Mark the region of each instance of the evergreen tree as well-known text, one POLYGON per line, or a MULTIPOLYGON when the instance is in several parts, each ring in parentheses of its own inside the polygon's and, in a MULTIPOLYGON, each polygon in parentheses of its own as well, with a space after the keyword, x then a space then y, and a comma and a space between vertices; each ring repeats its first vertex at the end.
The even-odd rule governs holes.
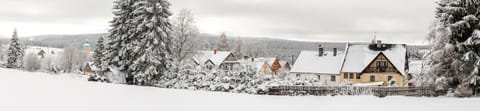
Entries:
POLYGON ((429 56, 429 64, 431 67, 425 74, 436 79, 434 84, 439 85, 439 88, 444 90, 452 88, 456 90, 456 96, 469 96, 478 84, 479 72, 478 73, 480 60, 479 58, 480 50, 480 39, 479 20, 477 17, 479 16, 480 0, 442 0, 437 2, 439 6, 436 13, 436 22, 433 26, 433 29, 429 37, 429 39, 432 45, 432 50, 429 56))
POLYGON ((109 33, 107 36, 107 43, 105 49, 105 59, 104 57, 105 67, 110 66, 118 68, 121 71, 126 72, 128 69, 128 64, 131 64, 129 53, 132 52, 130 47, 133 45, 128 43, 136 36, 132 34, 135 28, 132 24, 134 24, 132 18, 133 20, 133 12, 134 10, 132 5, 139 0, 115 0, 113 9, 114 19, 110 22, 112 27, 109 31, 109 33))
POLYGON ((226 33, 222 33, 220 36, 220 37, 217 42, 217 50, 220 51, 230 51, 230 48, 229 47, 227 38, 226 33))
POLYGON ((10 44, 8 50, 8 55, 7 66, 9 68, 19 68, 21 67, 21 63, 19 62, 23 62, 23 56, 22 52, 23 52, 20 44, 19 41, 17 33, 17 31, 15 28, 11 41, 10 39, 10 44))
POLYGON ((4 61, 4 54, 5 56, 2 43, 0 40, 0 62, 4 61))
POLYGON ((109 39, 110 39, 107 50, 106 60, 112 65, 129 74, 133 75, 137 83, 144 85, 151 85, 166 71, 173 58, 171 49, 172 45, 172 39, 170 35, 171 25, 168 18, 172 15, 169 9, 170 3, 165 0, 121 0, 116 3, 116 7, 121 7, 113 13, 116 16, 112 22, 113 27, 110 31, 109 39))
POLYGON ((101 68, 103 62, 102 62, 103 60, 101 59, 105 56, 103 54, 105 49, 104 42, 104 37, 100 37, 97 41, 96 47, 94 51, 94 57, 93 55, 94 64, 96 67, 101 68))

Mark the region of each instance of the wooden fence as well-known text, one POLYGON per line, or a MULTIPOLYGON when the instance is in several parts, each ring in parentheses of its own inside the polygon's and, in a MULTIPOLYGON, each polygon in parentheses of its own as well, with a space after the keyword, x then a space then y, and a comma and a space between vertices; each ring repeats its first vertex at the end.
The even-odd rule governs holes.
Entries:
POLYGON ((400 95, 409 96, 437 96, 444 91, 437 91, 432 87, 365 87, 343 86, 274 86, 268 88, 267 94, 270 95, 312 95, 316 96, 337 95, 364 95, 387 96, 396 96, 400 95))

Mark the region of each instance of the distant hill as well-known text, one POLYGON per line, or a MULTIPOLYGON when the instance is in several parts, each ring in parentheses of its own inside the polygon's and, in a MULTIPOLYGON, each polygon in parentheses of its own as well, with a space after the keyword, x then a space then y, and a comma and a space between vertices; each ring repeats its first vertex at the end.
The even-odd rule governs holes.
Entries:
MULTIPOLYGON (((328 51, 337 48, 342 52, 345 48, 346 42, 311 42, 299 41, 280 39, 264 38, 254 37, 243 37, 239 39, 242 41, 242 53, 246 54, 248 52, 255 51, 260 52, 255 56, 262 57, 277 57, 281 59, 287 60, 291 60, 292 56, 296 57, 300 52, 302 50, 318 50, 318 45, 322 45, 328 51)), ((81 46, 81 44, 88 43, 92 44, 94 46, 96 45, 96 41, 99 37, 107 35, 105 34, 81 34, 79 35, 48 35, 36 36, 21 38, 21 40, 31 45, 37 46, 52 47, 61 48, 65 46, 70 45, 81 46)), ((200 50, 213 50, 217 44, 218 35, 206 34, 199 34, 195 41, 199 45, 200 50)), ((229 43, 232 50, 235 48, 238 37, 227 37, 229 43)), ((430 48, 428 46, 409 46, 409 48, 421 50, 430 48)))
POLYGON ((81 46, 81 44, 88 43, 95 44, 98 38, 107 34, 80 34, 78 35, 49 35, 33 36, 29 37, 21 38, 22 41, 24 41, 30 45, 39 46, 51 47, 62 48, 68 45, 81 46))

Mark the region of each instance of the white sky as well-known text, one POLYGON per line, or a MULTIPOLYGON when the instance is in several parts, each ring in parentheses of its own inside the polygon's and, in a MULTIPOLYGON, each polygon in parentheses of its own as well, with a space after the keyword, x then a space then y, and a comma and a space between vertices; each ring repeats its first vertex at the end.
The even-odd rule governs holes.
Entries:
MULTIPOLYGON (((196 17, 198 27, 202 33, 218 34, 225 31, 228 35, 236 37, 248 36, 278 38, 295 40, 316 41, 369 41, 373 36, 374 32, 378 32, 377 37, 387 42, 417 44, 425 43, 425 37, 429 31, 428 29, 433 18, 436 5, 434 0, 169 0, 172 4, 172 11, 177 12, 184 7, 192 10, 196 17)), ((109 27, 109 22, 112 18, 111 9, 113 0, 0 0, 0 36, 6 37, 10 37, 14 27, 17 27, 20 36, 27 36, 51 34, 73 34, 96 33, 106 33, 109 27)))

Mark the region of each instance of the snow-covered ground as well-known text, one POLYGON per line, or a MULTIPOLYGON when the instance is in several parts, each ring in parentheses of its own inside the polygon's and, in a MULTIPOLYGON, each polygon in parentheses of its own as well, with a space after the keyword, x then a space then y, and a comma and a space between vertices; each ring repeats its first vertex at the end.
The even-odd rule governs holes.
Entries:
POLYGON ((379 98, 371 96, 326 96, 322 97, 308 96, 290 97, 292 96, 267 96, 199 91, 165 89, 150 87, 143 87, 113 84, 98 83, 85 81, 85 77, 72 74, 53 75, 42 73, 34 73, 0 68, 0 110, 5 111, 304 111, 308 110, 325 111, 331 110, 352 111, 364 110, 375 111, 474 111, 480 103, 480 98, 474 98, 464 99, 441 97, 437 98, 393 97, 379 98))

